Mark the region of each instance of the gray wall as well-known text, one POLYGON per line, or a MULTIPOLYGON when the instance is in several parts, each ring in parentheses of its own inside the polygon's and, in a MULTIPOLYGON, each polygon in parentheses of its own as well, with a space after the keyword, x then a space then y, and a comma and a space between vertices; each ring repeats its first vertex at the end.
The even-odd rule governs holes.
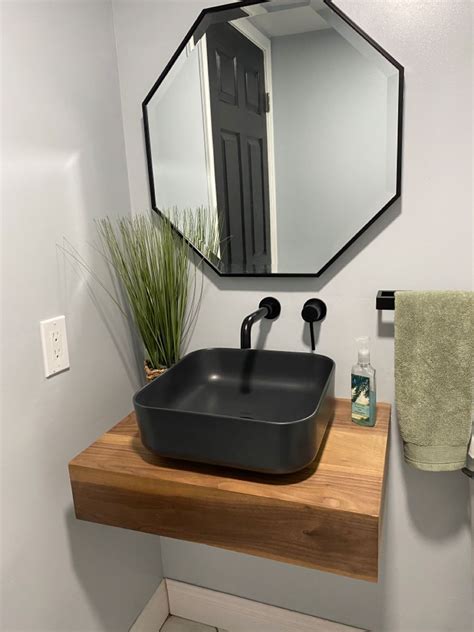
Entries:
MULTIPOLYGON (((333 28, 311 32, 272 38, 272 89, 278 245, 278 270, 282 272, 316 272, 395 194, 395 187, 388 191, 386 185, 387 159, 387 133, 396 135, 396 129, 389 129, 387 122, 387 78, 373 61, 363 56, 333 28)), ((395 93, 394 108, 398 99, 395 93)))
MULTIPOLYGON (((316 294, 328 303, 328 316, 319 333, 318 349, 337 360, 337 394, 348 396, 350 368, 355 358, 355 336, 367 334, 372 338, 373 365, 378 369, 378 399, 393 402, 393 327, 388 313, 378 316, 374 308, 375 293, 382 288, 471 288, 472 224, 471 170, 472 95, 471 4, 468 0, 454 2, 339 0, 338 5, 406 67, 407 82, 405 111, 402 200, 380 220, 320 279, 222 279, 209 272, 200 315, 190 347, 237 346, 240 320, 257 305, 262 296, 273 293, 282 301, 282 315, 276 323, 261 325, 259 343, 269 348, 297 350, 308 349, 308 335, 299 316, 304 299, 316 294)), ((468 516, 468 479, 460 473, 427 474, 410 468, 402 462, 397 426, 394 418, 390 451, 381 581, 377 585, 189 543, 162 538, 164 570, 166 576, 383 632, 466 632, 470 630, 471 592, 471 543, 468 516)), ((200 9, 211 4, 210 0, 177 2, 115 2, 115 10, 127 157, 133 208, 144 208, 149 205, 140 116, 139 100, 164 66, 200 9)))
POLYGON ((2 584, 1 629, 9 632, 126 631, 158 585, 161 575, 158 540, 154 537, 75 520, 67 467, 70 459, 131 410, 131 395, 139 382, 128 330, 108 299, 92 284, 93 296, 82 271, 56 247, 66 236, 85 256, 97 273, 104 274, 99 259, 86 244, 94 239, 93 217, 130 213, 116 57, 111 6, 108 2, 14 2, 2 2, 2 143, 4 175, 2 193, 2 307, 1 447, 2 451, 2 584), (71 369, 46 381, 44 377, 38 321, 61 314, 66 314, 71 369))

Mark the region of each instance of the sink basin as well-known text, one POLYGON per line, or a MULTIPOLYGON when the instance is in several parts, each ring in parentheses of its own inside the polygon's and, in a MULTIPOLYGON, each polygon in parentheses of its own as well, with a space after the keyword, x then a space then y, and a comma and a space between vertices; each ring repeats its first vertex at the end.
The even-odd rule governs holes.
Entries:
POLYGON ((137 392, 133 398, 141 439, 145 447, 156 455, 274 474, 283 474, 298 471, 312 462, 317 453, 334 410, 334 362, 328 357, 315 354, 260 350, 248 350, 218 348, 193 351, 161 376, 137 392))

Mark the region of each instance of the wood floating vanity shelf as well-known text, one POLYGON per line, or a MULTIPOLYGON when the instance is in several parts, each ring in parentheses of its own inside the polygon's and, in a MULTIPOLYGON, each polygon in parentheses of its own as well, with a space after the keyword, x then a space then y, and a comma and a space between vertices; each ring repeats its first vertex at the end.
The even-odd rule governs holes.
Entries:
POLYGON ((337 399, 333 421, 319 455, 313 464, 297 474, 273 476, 163 459, 148 452, 140 442, 134 412, 129 415, 71 461, 69 468, 76 515, 79 519, 205 544, 370 581, 377 581, 386 457, 391 405, 381 403, 377 405, 377 422, 374 428, 359 427, 350 421, 350 400, 337 399))

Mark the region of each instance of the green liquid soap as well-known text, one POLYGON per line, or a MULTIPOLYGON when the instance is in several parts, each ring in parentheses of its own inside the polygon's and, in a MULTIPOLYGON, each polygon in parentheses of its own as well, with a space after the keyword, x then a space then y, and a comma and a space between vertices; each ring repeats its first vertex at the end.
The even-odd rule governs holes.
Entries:
POLYGON ((370 364, 369 338, 365 337, 356 339, 359 348, 358 355, 358 363, 352 367, 351 378, 352 421, 359 425, 373 427, 376 422, 376 397, 375 370, 370 364))

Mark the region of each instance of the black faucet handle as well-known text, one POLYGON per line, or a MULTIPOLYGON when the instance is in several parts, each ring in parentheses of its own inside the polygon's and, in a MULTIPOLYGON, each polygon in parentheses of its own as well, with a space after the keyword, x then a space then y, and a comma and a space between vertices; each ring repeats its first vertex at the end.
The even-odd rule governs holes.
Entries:
POLYGON ((268 312, 265 318, 268 319, 275 319, 280 315, 281 311, 281 304, 276 298, 272 297, 267 297, 262 299, 259 304, 259 308, 267 308, 268 312))
POLYGON ((321 321, 326 317, 327 311, 327 307, 325 303, 320 299, 316 298, 311 298, 306 301, 304 305, 302 310, 301 315, 304 321, 310 323, 321 321))
POLYGON ((311 343, 312 351, 315 351, 316 345, 314 331, 314 323, 321 321, 324 319, 327 313, 327 308, 325 303, 321 299, 311 298, 306 301, 303 307, 301 314, 304 321, 309 323, 310 327, 311 343))

